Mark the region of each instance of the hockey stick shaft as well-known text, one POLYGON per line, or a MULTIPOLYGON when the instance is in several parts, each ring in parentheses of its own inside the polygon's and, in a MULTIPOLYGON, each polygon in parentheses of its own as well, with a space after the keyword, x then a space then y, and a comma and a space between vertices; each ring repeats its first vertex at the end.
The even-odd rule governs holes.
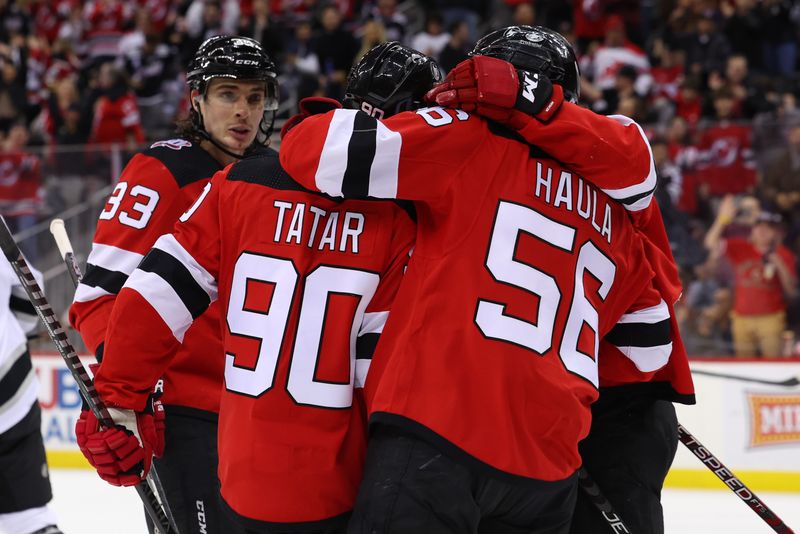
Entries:
MULTIPOLYGON (((17 275, 36 312, 76 382, 83 397, 101 425, 111 427, 114 423, 106 407, 100 398, 90 378, 50 305, 30 270, 28 265, 7 226, 4 218, 0 217, 0 247, 17 275)), ((146 511, 160 531, 165 534, 176 533, 170 526, 161 504, 147 483, 142 482, 136 486, 136 490, 143 502, 146 511)))
POLYGON ((65 228, 64 220, 57 218, 51 221, 50 226, 50 231, 54 238, 60 254, 67 268, 67 271, 76 288, 82 278, 82 274, 76 260, 72 246, 65 228))
POLYGON ((776 532, 783 534, 794 534, 793 530, 789 527, 751 490, 737 477, 714 455, 693 436, 683 425, 678 424, 678 435, 681 442, 710 470, 776 532))
MULTIPOLYGON (((50 223, 50 231, 53 236, 60 254, 64 260, 67 270, 76 288, 83 278, 82 273, 75 259, 71 242, 62 219, 56 218, 50 223)), ((164 490, 159 477, 156 466, 153 464, 147 476, 148 480, 151 482, 161 499, 165 513, 172 529, 177 533, 177 526, 164 490)))
POLYGON ((631 534, 631 532, 623 522, 619 515, 615 512, 609 500, 602 494, 601 490, 597 484, 590 476, 586 469, 582 467, 578 473, 580 487, 587 495, 595 507, 601 514, 611 530, 613 532, 617 534, 631 534))
POLYGON ((781 381, 774 381, 765 379, 761 379, 715 372, 702 370, 692 370, 692 374, 696 374, 706 376, 729 379, 747 382, 769 385, 788 387, 800 385, 800 380, 798 377, 794 377, 781 381))

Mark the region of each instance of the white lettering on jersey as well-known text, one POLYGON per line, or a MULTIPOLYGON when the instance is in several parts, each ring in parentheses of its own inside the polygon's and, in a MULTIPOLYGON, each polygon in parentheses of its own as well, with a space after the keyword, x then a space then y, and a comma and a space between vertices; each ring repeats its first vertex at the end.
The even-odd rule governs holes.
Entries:
POLYGON ((560 208, 569 211, 576 211, 579 216, 590 221, 592 228, 611 244, 612 226, 612 212, 611 204, 605 199, 601 198, 602 205, 598 208, 598 192, 594 185, 567 171, 559 171, 554 199, 552 195, 554 169, 545 165, 537 160, 536 167, 536 181, 533 195, 556 208, 560 208), (602 225, 598 223, 602 214, 602 225))
POLYGON ((523 73, 523 85, 522 96, 531 103, 535 103, 535 97, 534 92, 538 87, 538 74, 534 73, 531 77, 527 73, 523 73))
POLYGON ((316 206, 275 200, 273 206, 277 209, 276 216, 275 231, 273 237, 274 243, 285 244, 304 245, 312 249, 354 253, 359 254, 359 239, 364 229, 366 217, 361 213, 347 211, 342 213, 334 211, 329 212, 316 206))

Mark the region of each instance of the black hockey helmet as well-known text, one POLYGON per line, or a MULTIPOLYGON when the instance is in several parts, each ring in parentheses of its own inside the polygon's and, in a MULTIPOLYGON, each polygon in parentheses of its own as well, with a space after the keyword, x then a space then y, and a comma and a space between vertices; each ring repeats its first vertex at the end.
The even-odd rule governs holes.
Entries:
POLYGON ((401 112, 425 107, 424 94, 442 80, 441 70, 433 59, 418 51, 392 40, 378 45, 369 50, 350 71, 343 103, 346 108, 362 110, 377 118, 388 117, 401 112))
POLYGON ((488 56, 508 61, 520 70, 544 74, 554 83, 562 86, 565 99, 573 103, 577 102, 580 94, 580 73, 573 47, 560 33, 541 26, 512 26, 491 32, 479 40, 468 55, 475 56, 488 56))
MULTIPOLYGON (((275 114, 279 104, 278 95, 277 69, 275 64, 258 41, 247 37, 231 36, 216 36, 208 39, 201 44, 190 63, 187 72, 187 82, 190 88, 205 95, 209 81, 215 78, 224 78, 251 81, 263 81, 266 85, 264 113, 255 143, 266 144, 272 131, 275 114)), ((192 105, 190 118, 193 126, 201 137, 211 140, 216 145, 230 155, 238 156, 230 153, 210 138, 203 125, 203 119, 199 111, 192 105)))

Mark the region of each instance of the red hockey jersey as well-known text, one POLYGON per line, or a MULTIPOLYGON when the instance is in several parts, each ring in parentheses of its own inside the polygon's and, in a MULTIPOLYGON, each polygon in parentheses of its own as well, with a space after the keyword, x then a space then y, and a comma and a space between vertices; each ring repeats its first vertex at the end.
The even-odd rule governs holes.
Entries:
MULTIPOLYGON (((126 280, 160 236, 171 231, 179 216, 188 208, 221 165, 205 150, 183 138, 155 142, 151 148, 134 156, 125 168, 99 219, 84 277, 76 292, 74 302, 70 309, 70 322, 79 331, 88 348, 96 353, 105 339, 107 325, 116 297, 126 280)), ((221 353, 218 310, 215 305, 184 334, 182 346, 174 348, 175 358, 164 376, 164 404, 218 412, 223 363, 208 356, 221 353)), ((138 356, 135 352, 126 355, 130 373, 136 373, 138 356)))
POLYGON ((276 152, 244 160, 217 174, 192 207, 180 219, 173 234, 163 235, 129 278, 118 297, 108 328, 105 356, 94 383, 102 399, 114 405, 142 410, 151 385, 169 363, 171 353, 193 321, 201 318, 209 304, 220 300, 223 347, 219 353, 196 355, 222 362, 225 382, 219 413, 219 473, 223 499, 236 513, 250 519, 276 523, 317 521, 339 516, 352 509, 361 474, 366 443, 365 414, 359 386, 364 382, 373 350, 406 265, 415 230, 410 214, 395 202, 342 201, 304 190, 281 169, 276 152), (137 368, 134 374, 127 363, 130 353, 136 356, 137 368))
MULTIPOLYGON (((304 120, 283 141, 280 158, 287 171, 304 185, 333 195, 401 198, 416 201, 419 229, 414 252, 371 371, 368 393, 372 420, 401 425, 458 453, 503 472, 543 480, 559 480, 571 475, 581 464, 576 445, 589 431, 589 404, 597 397, 599 341, 627 310, 658 308, 661 298, 651 285, 653 275, 624 206, 641 210, 648 205, 656 180, 651 166, 645 164, 641 173, 602 165, 592 178, 605 192, 556 161, 492 125, 462 111, 434 107, 397 115, 381 122, 360 111, 340 110, 304 120)), ((581 150, 579 137, 569 143, 576 153, 581 150)), ((590 142, 603 144, 603 136, 593 135, 590 142)))
MULTIPOLYGON (((658 204, 651 201, 647 193, 637 200, 635 196, 626 203, 634 226, 643 239, 648 261, 655 274, 654 284, 662 299, 658 305, 649 309, 638 306, 626 313, 600 346, 599 375, 601 388, 628 385, 644 388, 649 394, 662 399, 689 404, 695 404, 693 384, 686 351, 681 338, 673 307, 683 290, 658 204)), ((645 183, 655 185, 654 161, 645 134, 637 124, 626 116, 616 115, 605 118, 573 105, 565 104, 556 119, 546 123, 532 119, 519 133, 526 142, 543 150, 590 180, 610 186, 618 176, 629 176, 629 183, 645 183), (567 138, 576 140, 565 144, 567 138)), ((618 190, 611 193, 619 197, 624 195, 618 190)))

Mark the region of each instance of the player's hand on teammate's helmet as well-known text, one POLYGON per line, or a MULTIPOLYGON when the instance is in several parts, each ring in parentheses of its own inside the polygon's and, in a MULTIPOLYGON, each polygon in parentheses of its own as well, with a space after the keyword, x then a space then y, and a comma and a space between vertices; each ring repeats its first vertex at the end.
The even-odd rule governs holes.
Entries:
POLYGON ((550 120, 560 107, 564 100, 562 87, 553 85, 545 75, 518 70, 509 62, 486 56, 474 56, 460 63, 452 69, 443 82, 438 84, 427 93, 426 99, 439 105, 476 113, 488 119, 500 122, 515 129, 521 129, 532 117, 544 122, 550 120))
POLYGON ((164 444, 164 415, 163 406, 155 394, 150 396, 145 411, 137 412, 132 410, 109 407, 109 412, 115 424, 110 428, 102 428, 94 414, 87 408, 83 408, 75 428, 78 445, 82 453, 97 471, 100 478, 115 486, 127 486, 136 485, 144 479, 149 471, 153 456, 159 457, 163 454, 164 444))
POLYGON ((342 108, 341 103, 333 99, 325 97, 307 97, 300 100, 298 105, 299 113, 294 115, 287 120, 281 129, 281 138, 283 139, 290 130, 305 119, 313 115, 325 113, 332 110, 342 108))

